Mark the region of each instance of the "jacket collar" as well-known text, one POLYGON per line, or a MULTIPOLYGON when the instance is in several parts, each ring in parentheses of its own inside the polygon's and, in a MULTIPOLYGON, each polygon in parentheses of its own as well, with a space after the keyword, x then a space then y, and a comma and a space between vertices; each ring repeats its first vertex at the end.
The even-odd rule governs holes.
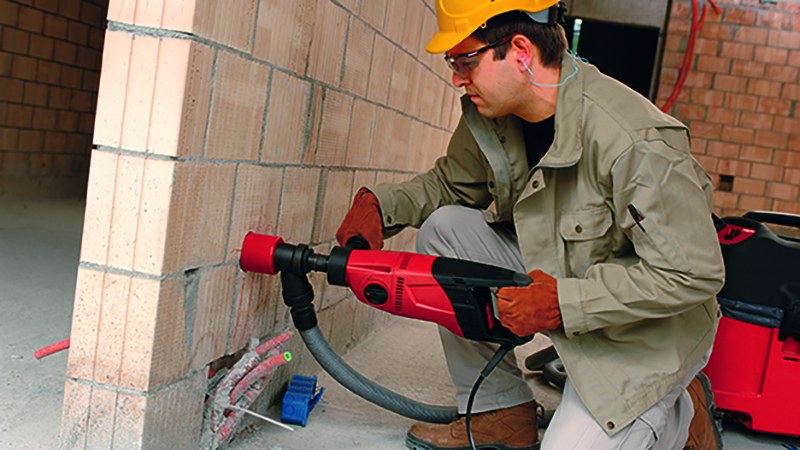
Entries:
POLYGON ((561 80, 564 84, 559 87, 556 104, 555 138, 550 149, 544 156, 538 165, 552 167, 565 167, 573 165, 579 161, 583 152, 582 135, 582 120, 584 105, 584 99, 583 95, 586 71, 590 67, 571 54, 565 52, 561 64, 561 80), (566 79, 577 70, 572 78, 566 79))
MULTIPOLYGON (((567 167, 573 165, 579 161, 583 151, 581 135, 582 130, 583 102, 583 89, 586 73, 591 67, 565 52, 562 58, 561 79, 564 84, 558 88, 556 108, 555 138, 549 150, 537 166, 558 167, 567 167), (566 78, 575 71, 575 67, 579 68, 576 74, 564 82, 566 78)), ((468 125, 474 136, 482 126, 490 126, 498 134, 514 129, 521 133, 522 120, 515 116, 507 116, 494 119, 488 119, 480 115, 466 94, 461 100, 462 110, 468 125)), ((502 148, 500 147, 483 148, 485 154, 492 148, 502 148)))

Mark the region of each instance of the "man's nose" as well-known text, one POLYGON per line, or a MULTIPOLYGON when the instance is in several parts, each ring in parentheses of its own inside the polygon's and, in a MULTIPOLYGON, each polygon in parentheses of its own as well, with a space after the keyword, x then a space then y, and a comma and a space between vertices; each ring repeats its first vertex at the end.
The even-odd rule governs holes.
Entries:
POLYGON ((469 83, 469 76, 461 76, 457 73, 456 72, 452 72, 452 77, 451 81, 454 86, 458 88, 462 88, 463 87, 467 84, 469 83))

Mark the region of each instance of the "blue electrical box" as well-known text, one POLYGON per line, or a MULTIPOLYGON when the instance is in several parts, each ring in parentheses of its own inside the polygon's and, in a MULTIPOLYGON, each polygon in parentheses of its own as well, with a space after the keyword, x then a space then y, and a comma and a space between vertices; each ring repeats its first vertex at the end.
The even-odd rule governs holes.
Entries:
POLYGON ((283 397, 281 419, 282 423, 287 423, 304 426, 306 425, 309 414, 320 400, 325 388, 320 388, 318 392, 316 387, 317 377, 313 376, 293 375, 286 392, 283 397))

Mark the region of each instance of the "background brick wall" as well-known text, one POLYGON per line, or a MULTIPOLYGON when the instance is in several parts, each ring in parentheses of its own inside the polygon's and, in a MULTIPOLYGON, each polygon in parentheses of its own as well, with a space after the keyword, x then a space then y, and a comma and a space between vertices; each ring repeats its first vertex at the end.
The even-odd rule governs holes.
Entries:
POLYGON ((95 109, 107 0, 0 0, 0 195, 24 198, 41 197, 81 196, 85 193, 95 109))
MULTIPOLYGON (((685 88, 671 113, 690 126, 693 136, 693 153, 715 180, 715 210, 723 215, 737 215, 750 210, 772 210, 800 214, 800 103, 800 3, 792 1, 778 1, 774 6, 754 0, 716 0, 724 13, 718 15, 708 8, 706 23, 698 37, 693 71, 689 76, 685 88), (733 176, 731 191, 721 190, 720 176, 733 176)), ((688 0, 673 0, 669 22, 657 104, 662 105, 671 92, 683 57, 688 35, 691 4, 688 0)))
MULTIPOLYGON (((111 442, 147 448, 154 441, 162 448, 197 448, 208 364, 243 348, 249 338, 275 335, 291 325, 278 293, 277 278, 242 273, 237 267, 241 241, 248 230, 277 234, 294 243, 309 243, 326 254, 355 191, 363 184, 406 179, 429 167, 442 152, 459 115, 457 91, 449 85, 446 64, 423 51, 424 40, 435 31, 433 0, 249 0, 217 2, 187 0, 135 1, 112 0, 109 6, 81 254, 76 293, 62 432, 67 447, 110 447, 111 442)), ((314 277, 320 328, 339 352, 365 335, 384 316, 354 300, 343 288, 326 287, 318 273, 314 277)), ((293 362, 276 373, 264 398, 269 401, 291 373, 309 373, 319 369, 296 338, 293 362)), ((408 248, 414 233, 405 232, 387 242, 389 248, 408 248)))

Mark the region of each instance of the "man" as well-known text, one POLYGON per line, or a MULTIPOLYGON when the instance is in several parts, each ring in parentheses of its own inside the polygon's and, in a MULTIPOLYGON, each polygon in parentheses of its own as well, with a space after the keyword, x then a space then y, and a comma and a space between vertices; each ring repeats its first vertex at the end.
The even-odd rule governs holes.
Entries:
MULTIPOLYGON (((715 297, 723 282, 723 265, 711 217, 711 186, 708 176, 690 155, 689 132, 683 124, 659 111, 651 102, 566 52, 565 30, 557 23, 562 11, 556 0, 437 0, 438 32, 425 47, 431 53, 443 53, 453 71, 452 82, 467 93, 462 99, 463 114, 444 156, 428 172, 404 183, 361 188, 336 237, 342 245, 353 235, 363 235, 374 249, 382 248, 382 240, 406 226, 419 227, 418 252, 479 261, 529 273, 533 281, 528 287, 499 289, 496 297, 500 321, 519 337, 544 332, 553 342, 569 375, 561 402, 541 442, 542 449, 645 449, 716 448, 721 443, 711 420, 710 387, 696 376, 708 358, 718 318, 715 297)), ((539 448, 535 401, 514 360, 510 355, 483 384, 474 405, 473 431, 477 445, 511 450, 539 448)), ((496 347, 462 339, 441 328, 441 336, 460 411, 464 412, 470 387, 496 347)), ((427 449, 469 448, 463 418, 447 425, 415 424, 406 436, 408 448, 427 449)))

